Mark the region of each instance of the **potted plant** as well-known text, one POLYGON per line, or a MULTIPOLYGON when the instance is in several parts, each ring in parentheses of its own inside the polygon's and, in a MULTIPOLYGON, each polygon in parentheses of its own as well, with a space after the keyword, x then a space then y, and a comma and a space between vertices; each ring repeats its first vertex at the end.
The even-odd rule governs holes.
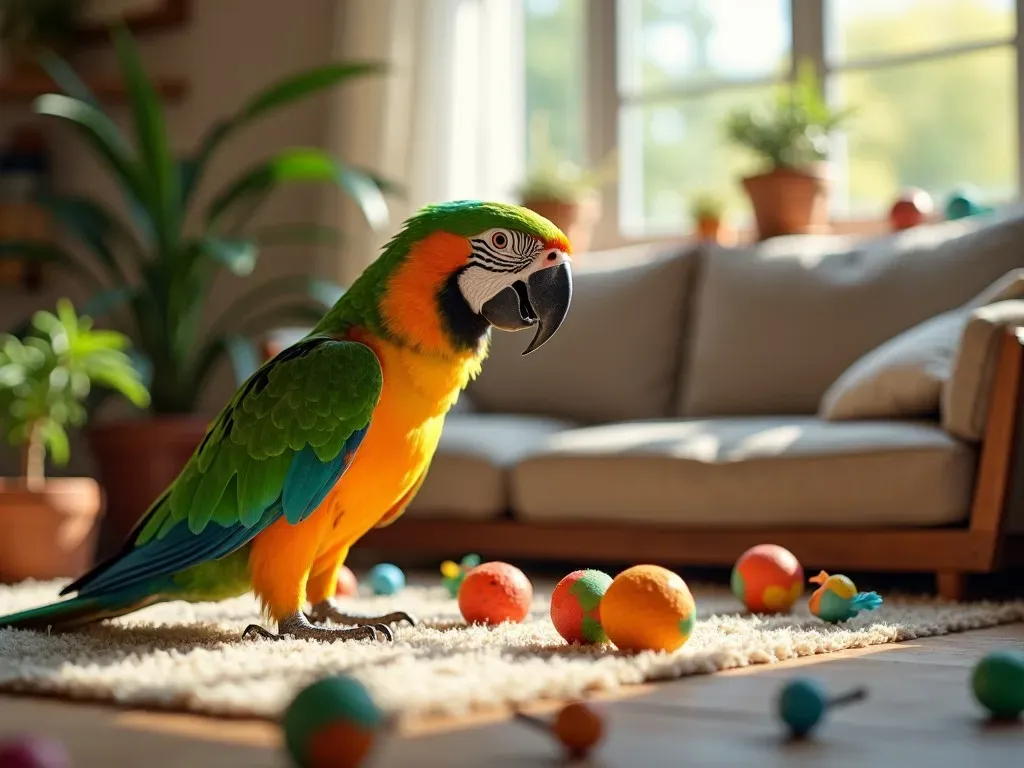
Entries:
POLYGON ((559 156, 550 141, 546 118, 538 114, 531 122, 532 161, 525 179, 517 191, 521 204, 551 221, 566 234, 576 254, 583 253, 589 249, 595 227, 601 215, 600 189, 614 177, 614 156, 609 156, 598 169, 588 170, 559 156))
POLYGON ((705 241, 718 242, 721 234, 725 204, 724 200, 721 196, 711 193, 704 193, 695 196, 691 201, 690 212, 696 231, 698 239, 705 241))
POLYGON ((36 113, 61 119, 84 140, 126 200, 127 215, 120 214, 98 196, 50 196, 41 200, 54 222, 91 256, 95 269, 84 269, 78 254, 44 241, 0 242, 0 257, 35 259, 72 270, 85 282, 96 285, 96 293, 82 311, 111 323, 129 336, 152 397, 147 417, 100 421, 87 432, 108 501, 101 552, 118 544, 157 496, 173 481, 204 436, 209 419, 197 413, 200 397, 222 359, 228 359, 240 384, 261 362, 255 339, 271 327, 316 322, 342 289, 299 273, 259 284, 227 307, 211 301, 212 284, 222 273, 250 276, 260 256, 285 244, 338 242, 335 230, 303 222, 255 228, 250 220, 277 187, 291 183, 337 183, 355 201, 374 228, 387 222, 386 184, 316 148, 285 148, 258 160, 200 201, 197 194, 210 160, 246 126, 327 87, 382 71, 378 63, 333 63, 287 77, 248 99, 239 109, 211 126, 193 151, 181 158, 173 155, 162 103, 140 63, 136 45, 127 31, 118 28, 112 35, 133 121, 134 142, 130 142, 69 66, 55 56, 44 57, 44 65, 63 92, 44 95, 35 100, 36 113))
POLYGON ((22 456, 20 477, 0 480, 0 581, 17 581, 28 578, 44 579, 78 575, 91 565, 102 496, 97 481, 87 477, 47 478, 45 468, 47 456, 57 465, 66 465, 70 453, 67 427, 83 425, 87 417, 85 401, 94 386, 119 393, 141 408, 149 403, 148 393, 125 350, 129 339, 118 332, 93 330, 90 318, 77 316, 69 300, 58 301, 56 314, 42 310, 34 315, 31 331, 24 340, 8 335, 0 336, 0 424, 7 439, 19 448, 22 456))
POLYGON ((795 82, 779 87, 772 102, 764 109, 749 108, 736 111, 727 118, 726 127, 728 138, 733 142, 749 149, 762 160, 764 168, 760 173, 744 178, 742 182, 752 205, 760 238, 816 231, 826 226, 828 214, 826 159, 828 136, 847 119, 852 110, 833 110, 824 99, 812 64, 802 63, 795 82))
POLYGON ((38 57, 45 51, 65 51, 79 27, 82 0, 0 0, 0 44, 6 64, 14 73, 31 72, 39 70, 38 57))

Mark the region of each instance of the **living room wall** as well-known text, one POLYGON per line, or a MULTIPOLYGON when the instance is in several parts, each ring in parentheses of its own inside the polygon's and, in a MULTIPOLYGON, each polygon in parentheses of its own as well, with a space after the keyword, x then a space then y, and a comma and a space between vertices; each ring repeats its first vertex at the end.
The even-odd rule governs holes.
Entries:
MULTIPOLYGON (((249 94, 290 71, 323 63, 333 55, 335 14, 341 4, 331 0, 304 0, 300 14, 277 0, 218 0, 193 3, 192 19, 185 28, 139 37, 145 59, 154 74, 184 76, 190 85, 184 98, 166 105, 173 141, 179 152, 191 148, 210 123, 236 105, 249 94)), ((328 146, 329 100, 321 97, 304 103, 253 126, 227 145, 211 168, 204 188, 208 194, 249 164, 280 146, 328 146)), ((62 125, 47 121, 40 123, 50 141, 54 157, 54 183, 62 191, 100 193, 114 205, 119 205, 119 196, 75 137, 62 125)), ((52 307, 57 297, 85 298, 75 285, 58 274, 48 273, 42 292, 29 295, 15 293, 8 286, 0 290, 0 330, 4 330, 39 307, 52 307)), ((265 222, 308 220, 312 212, 327 211, 323 189, 309 187, 281 190, 258 216, 265 222)), ((279 249, 260 261, 252 280, 262 282, 283 273, 328 271, 337 260, 301 247, 294 249, 279 249)), ((38 120, 27 105, 8 103, 0 106, 0 135, 5 135, 14 126, 38 120)), ((225 366, 204 398, 204 410, 215 414, 234 387, 225 366)), ((82 52, 73 60, 82 71, 111 71, 114 62, 105 50, 82 52)), ((247 286, 245 280, 226 276, 216 285, 212 307, 224 305, 247 286)), ((72 463, 62 473, 89 473, 92 463, 80 436, 73 444, 72 463)), ((0 447, 0 476, 11 474, 16 466, 12 452, 5 444, 0 447)), ((130 118, 126 107, 113 105, 114 115, 123 124, 130 118)))

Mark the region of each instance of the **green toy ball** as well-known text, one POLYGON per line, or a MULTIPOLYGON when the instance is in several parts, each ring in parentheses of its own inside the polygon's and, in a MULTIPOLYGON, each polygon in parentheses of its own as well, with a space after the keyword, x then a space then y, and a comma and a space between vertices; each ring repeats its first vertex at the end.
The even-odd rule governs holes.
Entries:
POLYGON ((1024 652, 1008 650, 989 653, 976 664, 972 676, 972 687, 975 698, 990 713, 993 718, 1010 720, 1018 718, 1024 710, 1024 652))
POLYGON ((373 745, 376 734, 384 724, 384 717, 363 685, 347 675, 321 679, 300 691, 285 711, 282 724, 288 753, 298 768, 354 768, 361 765, 373 745))
POLYGON ((811 678, 797 678, 786 683, 779 696, 777 704, 779 716, 787 727, 792 738, 803 738, 810 734, 821 721, 828 709, 862 700, 867 695, 865 689, 857 689, 839 697, 829 698, 827 690, 819 681, 811 678))

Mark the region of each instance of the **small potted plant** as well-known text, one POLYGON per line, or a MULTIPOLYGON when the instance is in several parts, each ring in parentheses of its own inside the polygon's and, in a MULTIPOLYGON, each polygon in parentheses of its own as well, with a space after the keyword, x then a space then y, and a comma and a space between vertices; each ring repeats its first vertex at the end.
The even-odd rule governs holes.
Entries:
POLYGON ((763 161, 763 171, 741 180, 752 205, 760 238, 819 231, 827 225, 828 212, 826 159, 828 135, 846 121, 852 110, 834 110, 824 101, 812 63, 802 63, 795 82, 779 87, 771 104, 765 109, 746 108, 732 113, 727 119, 726 130, 729 140, 752 151, 763 161))
POLYGON ((545 116, 537 115, 531 123, 532 162, 525 180, 518 190, 518 195, 523 206, 547 218, 564 232, 572 245, 575 254, 584 253, 589 249, 594 230, 601 214, 600 189, 614 177, 614 156, 609 156, 597 169, 589 170, 561 157, 551 144, 545 116))
POLYGON ((65 52, 79 28, 81 0, 0 0, 0 46, 7 66, 15 73, 43 71, 37 62, 40 54, 47 51, 65 52))
POLYGON ((713 193, 704 193, 694 197, 691 201, 690 208, 691 217, 694 223, 698 239, 705 241, 718 242, 721 235, 725 205, 723 198, 713 193))
POLYGON ((135 406, 144 407, 149 404, 149 395, 125 351, 129 339, 118 332, 92 330, 90 318, 77 316, 69 300, 59 300, 56 314, 41 310, 33 316, 32 329, 23 340, 11 335, 0 336, 0 424, 9 441, 21 449, 21 475, 16 478, 0 479, 0 580, 45 579, 76 575, 87 569, 92 561, 98 521, 102 508, 102 495, 97 481, 87 477, 47 478, 45 468, 47 456, 57 465, 66 465, 70 454, 68 426, 82 426, 86 417, 85 400, 94 386, 107 388, 126 396, 135 406))

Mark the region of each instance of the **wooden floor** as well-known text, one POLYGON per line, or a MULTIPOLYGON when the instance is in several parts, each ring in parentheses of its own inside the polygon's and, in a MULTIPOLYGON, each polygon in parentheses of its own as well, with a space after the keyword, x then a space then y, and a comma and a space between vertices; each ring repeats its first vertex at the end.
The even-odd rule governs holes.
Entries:
MULTIPOLYGON (((589 761, 577 765, 631 768, 666 766, 880 766, 884 765, 963 766, 975 763, 993 768, 1024 765, 1024 724, 989 726, 971 697, 968 681, 972 664, 987 651, 1008 646, 1024 649, 1024 624, 827 655, 626 690, 627 696, 597 703, 609 726, 607 741, 589 761), (815 675, 837 692, 862 684, 870 687, 869 701, 833 712, 812 742, 786 744, 773 714, 773 702, 781 682, 797 673, 815 675), (642 711, 639 702, 679 705, 678 717, 642 711)), ((106 768, 110 766, 254 768, 286 767, 276 727, 265 723, 228 721, 140 712, 17 697, 0 697, 0 736, 28 729, 64 739, 72 753, 74 768, 106 768)), ((498 712, 469 721, 416 722, 380 745, 373 768, 491 766, 498 768, 561 765, 558 749, 542 735, 508 720, 507 713, 498 712)), ((533 710, 540 714, 550 711, 550 705, 533 710)))

